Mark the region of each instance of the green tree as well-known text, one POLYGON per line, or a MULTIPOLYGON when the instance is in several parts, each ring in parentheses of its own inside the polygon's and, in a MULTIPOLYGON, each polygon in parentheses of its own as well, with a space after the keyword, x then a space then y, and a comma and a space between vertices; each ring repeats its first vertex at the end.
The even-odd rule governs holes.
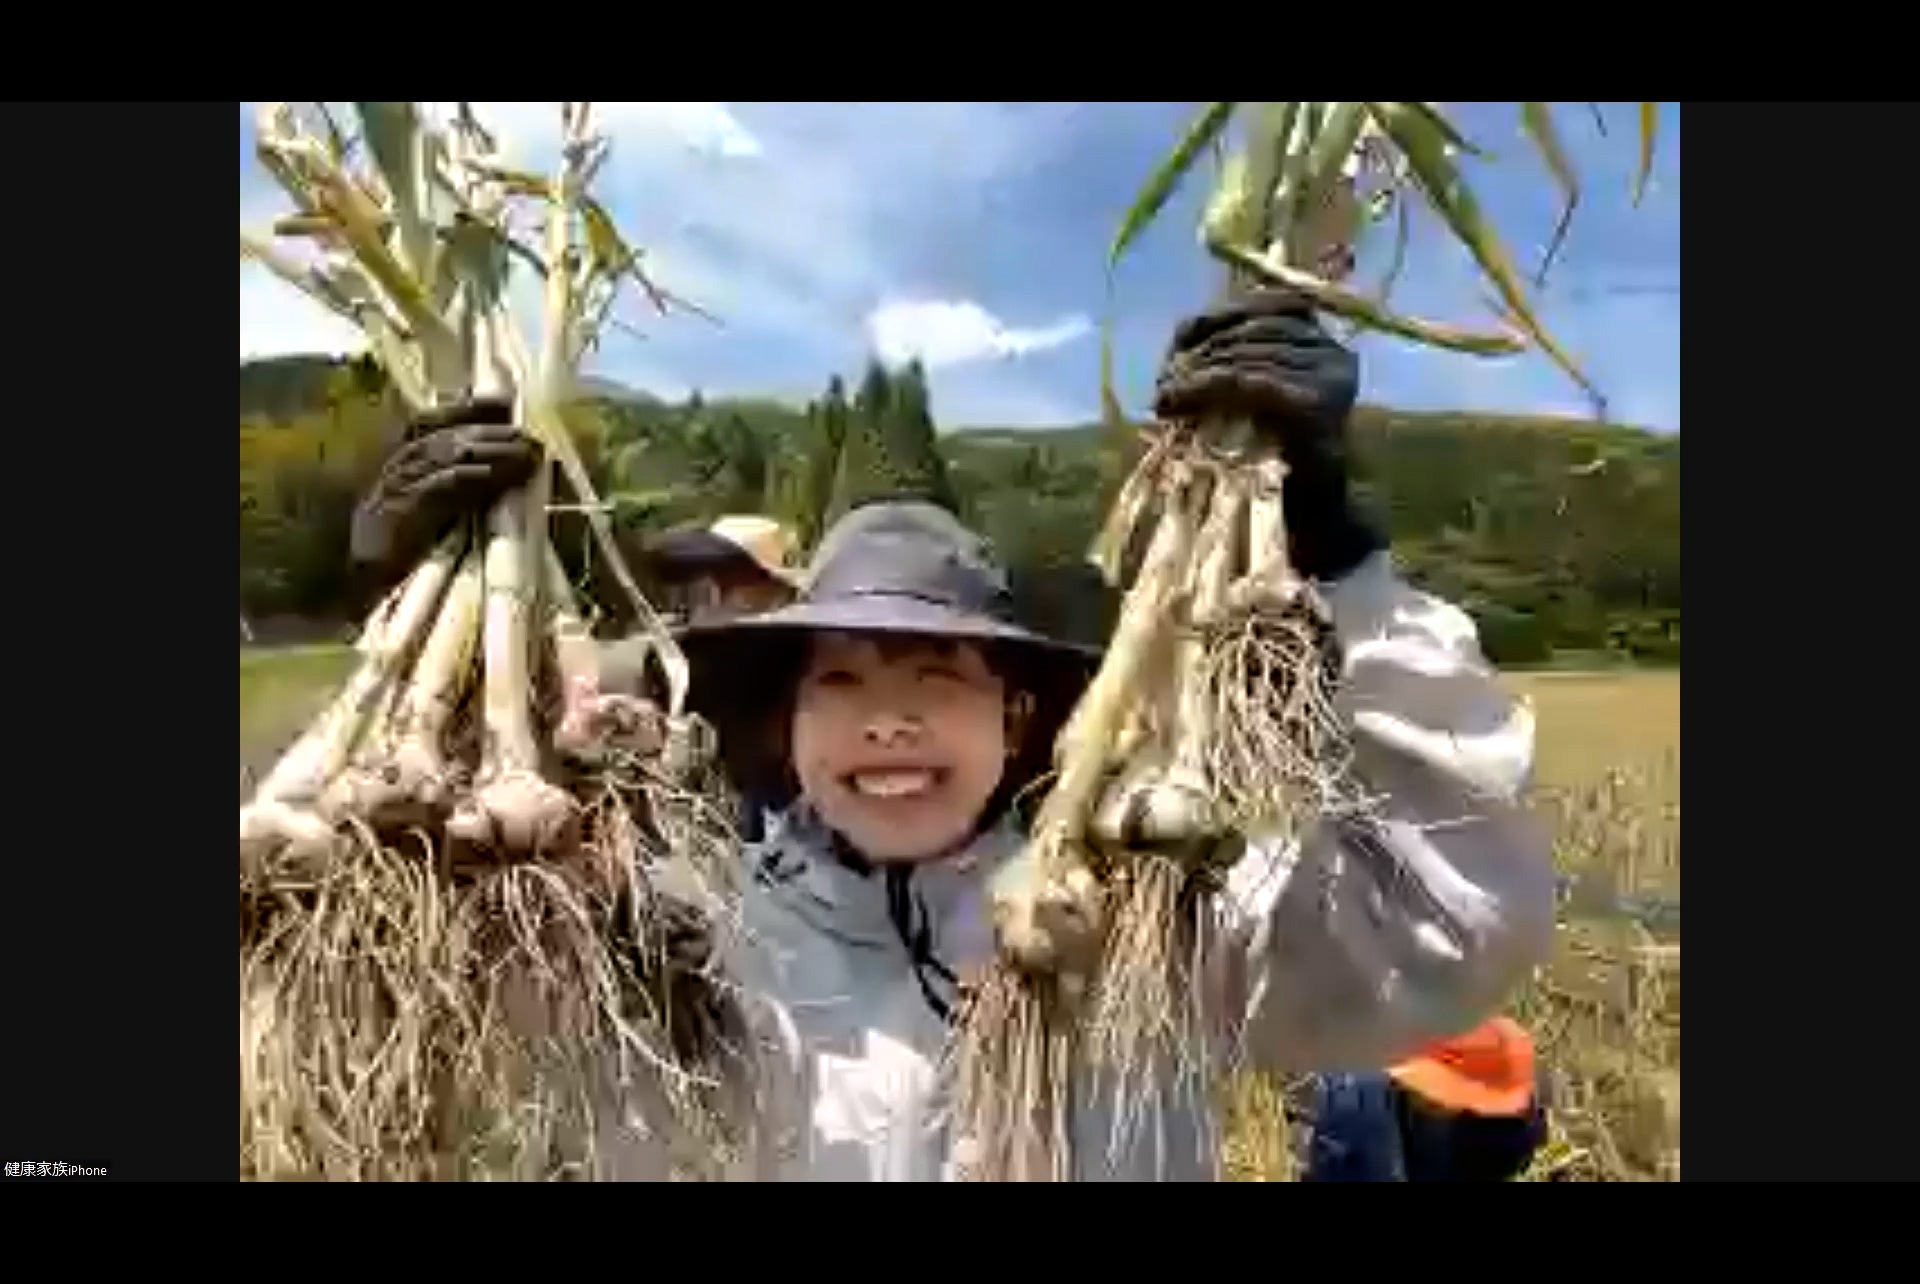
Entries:
POLYGON ((939 443, 924 364, 915 358, 893 381, 891 406, 885 420, 883 461, 888 482, 897 494, 920 497, 954 511, 956 499, 939 443))
MULTIPOLYGON (((1000 550, 1028 615, 1063 633, 1095 642, 1105 637, 1107 601, 1084 573, 1086 552, 1135 443, 1098 424, 1058 430, 969 429, 935 436, 921 370, 890 371, 874 364, 852 400, 837 377, 805 408, 761 399, 711 398, 674 405, 644 396, 585 398, 567 420, 629 550, 658 528, 734 510, 766 510, 791 523, 809 546, 816 545, 828 517, 867 499, 910 492, 950 503, 1000 550)), ((1606 651, 1645 661, 1678 662, 1680 645, 1679 441, 1617 426, 1511 416, 1403 413, 1363 406, 1354 421, 1357 487, 1388 528, 1398 561, 1412 580, 1455 601, 1478 621, 1486 650, 1502 664, 1533 663, 1565 650, 1606 651)), ((397 435, 401 417, 389 391, 360 364, 297 357, 241 367, 241 603, 250 618, 296 615, 327 623, 357 616, 346 542, 352 508, 397 435)), ((584 523, 563 518, 555 529, 560 553, 589 595, 618 613, 621 595, 587 546, 584 523)))
POLYGON ((852 410, 839 455, 839 464, 828 513, 829 525, 852 508, 877 500, 908 498, 926 500, 953 510, 956 506, 955 491, 949 479, 930 410, 924 369, 917 360, 895 374, 876 360, 870 362, 852 410))
POLYGON ((834 481, 823 517, 823 531, 851 509, 877 496, 884 488, 880 475, 882 420, 891 402, 890 380, 884 367, 876 361, 870 362, 848 413, 836 457, 834 481))
MULTIPOLYGON (((242 610, 253 617, 298 616, 320 621, 347 619, 366 604, 356 601, 348 548, 352 511, 397 434, 397 419, 380 386, 368 384, 349 364, 319 369, 308 367, 304 389, 288 381, 273 389, 272 405, 311 407, 283 415, 256 414, 242 418, 240 436, 240 589, 242 610)), ((275 374, 284 376, 302 367, 281 364, 275 374)))
POLYGON ((850 412, 842 379, 837 375, 831 378, 823 398, 810 402, 796 421, 788 423, 776 438, 774 471, 776 475, 771 485, 770 513, 791 526, 803 547, 812 547, 822 534, 834 494, 850 412))

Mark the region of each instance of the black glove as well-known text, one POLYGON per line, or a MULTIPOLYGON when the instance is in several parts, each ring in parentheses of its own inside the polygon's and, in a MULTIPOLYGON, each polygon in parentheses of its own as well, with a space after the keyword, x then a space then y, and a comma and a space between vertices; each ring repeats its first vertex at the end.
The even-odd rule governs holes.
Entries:
POLYGON ((539 445, 513 425, 511 402, 479 399, 419 415, 410 423, 402 446, 386 461, 372 488, 355 510, 351 534, 352 557, 374 576, 385 579, 412 566, 462 517, 484 513, 499 497, 530 480, 544 457, 539 445))
POLYGON ((1355 508, 1349 482, 1346 427, 1358 390, 1358 359, 1320 327, 1309 299, 1292 291, 1264 288, 1187 319, 1178 326, 1156 386, 1155 414, 1168 419, 1246 419, 1275 442, 1288 468, 1282 495, 1287 521, 1290 561, 1301 574, 1319 580, 1338 579, 1386 543, 1381 535, 1355 508))

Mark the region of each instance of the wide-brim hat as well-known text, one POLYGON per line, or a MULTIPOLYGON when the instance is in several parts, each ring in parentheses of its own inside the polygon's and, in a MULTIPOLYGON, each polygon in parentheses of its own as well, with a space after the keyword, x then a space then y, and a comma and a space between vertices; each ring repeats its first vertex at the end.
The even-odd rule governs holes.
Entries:
POLYGON ((1101 649, 1039 633, 1019 621, 1007 576, 987 541, 936 504, 890 500, 853 509, 828 532, 799 582, 794 603, 757 614, 683 626, 675 632, 692 668, 691 705, 721 725, 723 742, 729 725, 768 711, 788 692, 805 636, 818 630, 913 635, 981 643, 1017 657, 1025 683, 1037 703, 1034 732, 1049 741, 1101 661, 1101 649))

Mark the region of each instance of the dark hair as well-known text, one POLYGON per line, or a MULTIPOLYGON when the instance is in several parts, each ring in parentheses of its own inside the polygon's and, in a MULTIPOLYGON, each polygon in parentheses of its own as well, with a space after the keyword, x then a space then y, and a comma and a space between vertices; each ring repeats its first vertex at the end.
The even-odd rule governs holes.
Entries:
MULTIPOLYGON (((759 710, 757 714, 708 714, 716 723, 722 759, 735 786, 752 805, 781 809, 791 804, 801 793, 791 762, 789 738, 797 686, 810 656, 810 634, 796 632, 777 639, 766 637, 737 665, 730 665, 731 708, 759 710)), ((1057 666, 1049 666, 1033 647, 998 640, 933 637, 914 634, 875 633, 870 635, 888 659, 929 644, 949 650, 964 644, 978 647, 987 666, 1003 683, 1009 706, 1024 695, 1033 703, 1020 738, 979 818, 979 828, 991 827, 1010 808, 1017 808, 1022 825, 1030 822, 1044 791, 1031 787, 1051 769, 1053 744, 1080 690, 1061 691, 1057 666)))

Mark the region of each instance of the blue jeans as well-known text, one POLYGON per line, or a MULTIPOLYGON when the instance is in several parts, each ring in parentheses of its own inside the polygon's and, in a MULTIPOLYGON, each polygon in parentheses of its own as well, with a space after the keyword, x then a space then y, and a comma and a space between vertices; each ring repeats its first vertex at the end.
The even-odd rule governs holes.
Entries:
POLYGON ((1399 1182, 1407 1180, 1396 1096, 1398 1087, 1384 1074, 1331 1074, 1315 1078, 1310 1138, 1304 1182, 1399 1182))
POLYGON ((1316 1078, 1305 1181, 1338 1182, 1446 1181, 1451 1182, 1507 1181, 1522 1171, 1547 1135, 1543 1094, 1537 1090, 1531 1108, 1522 1116, 1498 1117, 1442 1113, 1420 1107, 1385 1073, 1323 1075, 1316 1078))

